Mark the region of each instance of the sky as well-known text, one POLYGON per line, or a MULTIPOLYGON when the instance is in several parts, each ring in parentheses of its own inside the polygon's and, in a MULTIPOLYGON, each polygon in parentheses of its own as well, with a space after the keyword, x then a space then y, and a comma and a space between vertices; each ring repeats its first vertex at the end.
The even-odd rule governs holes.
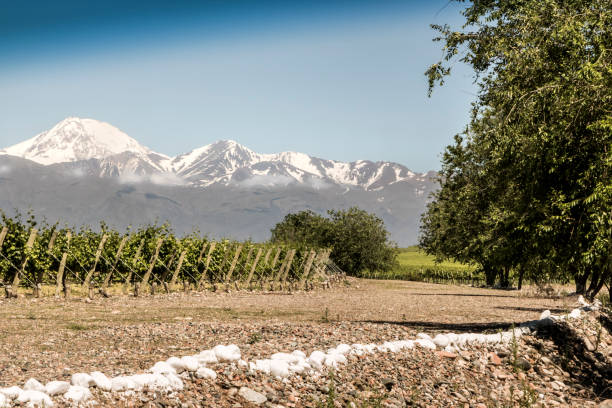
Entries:
POLYGON ((276 1, 217 0, 213 1, 108 0, 101 2, 62 0, 17 2, 0 1, 0 147, 6 147, 37 135, 70 115, 109 122, 151 149, 173 156, 219 140, 232 139, 260 153, 298 151, 322 158, 349 161, 361 159, 398 162, 416 171, 438 170, 442 151, 465 126, 476 91, 469 68, 457 64, 446 86, 436 89, 429 99, 424 71, 442 55, 441 44, 432 42, 435 33, 428 25, 448 23, 455 26, 461 25, 460 6, 447 0, 411 1, 378 0, 276 1))

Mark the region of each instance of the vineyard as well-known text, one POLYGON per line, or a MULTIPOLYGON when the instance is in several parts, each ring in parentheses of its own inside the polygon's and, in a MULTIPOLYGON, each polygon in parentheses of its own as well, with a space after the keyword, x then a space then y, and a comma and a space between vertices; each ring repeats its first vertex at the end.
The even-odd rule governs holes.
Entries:
POLYGON ((416 247, 408 247, 400 250, 398 258, 398 265, 386 272, 366 272, 362 277, 374 279, 386 279, 416 281, 431 283, 460 284, 464 284, 480 286, 485 284, 485 278, 483 273, 472 266, 448 261, 439 263, 435 261, 434 257, 425 254, 416 247))
POLYGON ((118 287, 125 294, 141 295, 158 291, 194 290, 245 289, 278 290, 311 289, 317 284, 326 285, 343 274, 329 258, 330 251, 326 249, 284 245, 275 245, 227 240, 214 241, 195 233, 179 238, 174 235, 168 225, 151 225, 122 234, 102 223, 98 232, 86 226, 78 230, 45 224, 41 228, 31 214, 25 221, 20 215, 12 219, 3 214, 0 233, 0 277, 7 297, 17 297, 19 290, 31 290, 34 297, 53 295, 69 297, 71 293, 86 295, 91 298, 98 294, 108 298, 118 287))

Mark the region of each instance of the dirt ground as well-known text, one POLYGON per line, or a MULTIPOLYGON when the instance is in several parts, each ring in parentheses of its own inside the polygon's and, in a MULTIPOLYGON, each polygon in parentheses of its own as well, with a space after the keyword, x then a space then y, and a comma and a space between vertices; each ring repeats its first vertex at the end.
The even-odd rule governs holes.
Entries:
POLYGON ((224 292, 178 293, 139 297, 118 296, 88 300, 84 298, 58 299, 51 297, 36 299, 29 297, 0 301, 0 386, 14 385, 34 376, 41 381, 52 380, 77 371, 107 370, 109 374, 129 373, 136 369, 144 369, 167 356, 195 352, 224 343, 237 343, 249 355, 260 358, 283 347, 294 349, 298 346, 307 349, 337 344, 342 341, 374 342, 413 336, 419 331, 432 332, 454 331, 495 332, 516 323, 538 318, 542 310, 548 309, 557 314, 569 311, 575 302, 575 298, 547 299, 527 295, 529 289, 522 292, 398 281, 351 280, 332 289, 307 292, 224 292), (253 341, 261 338, 269 341, 253 341))

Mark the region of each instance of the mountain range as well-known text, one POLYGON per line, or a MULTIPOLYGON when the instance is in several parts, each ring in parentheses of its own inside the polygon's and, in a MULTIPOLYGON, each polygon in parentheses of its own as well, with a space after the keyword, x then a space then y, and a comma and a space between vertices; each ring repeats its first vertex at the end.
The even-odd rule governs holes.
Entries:
POLYGON ((0 208, 7 210, 31 208, 51 221, 57 220, 73 224, 86 223, 95 224, 101 219, 116 227, 146 223, 153 220, 170 221, 177 232, 188 232, 196 228, 211 235, 262 240, 269 238, 269 231, 286 213, 306 209, 321 213, 332 208, 344 208, 356 205, 383 218, 394 240, 403 245, 415 243, 420 214, 423 210, 430 192, 435 189, 434 173, 416 173, 397 163, 361 160, 349 163, 312 157, 304 153, 288 152, 261 155, 234 141, 219 141, 174 157, 153 151, 110 124, 95 120, 70 117, 28 140, 0 150, 0 208))

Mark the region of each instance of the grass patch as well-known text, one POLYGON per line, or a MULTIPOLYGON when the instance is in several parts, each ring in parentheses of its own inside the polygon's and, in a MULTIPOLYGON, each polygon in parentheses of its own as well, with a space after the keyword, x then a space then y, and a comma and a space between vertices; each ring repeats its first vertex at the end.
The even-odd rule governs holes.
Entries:
POLYGON ((89 326, 84 325, 77 323, 71 323, 67 325, 67 329, 75 331, 82 331, 89 330, 89 326))
POLYGON ((389 271, 385 272, 372 272, 366 271, 361 277, 373 279, 388 279, 417 281, 435 283, 463 283, 480 284, 485 280, 481 273, 477 272, 474 266, 448 261, 437 263, 434 257, 426 254, 417 247, 401 248, 398 257, 398 265, 389 271))

